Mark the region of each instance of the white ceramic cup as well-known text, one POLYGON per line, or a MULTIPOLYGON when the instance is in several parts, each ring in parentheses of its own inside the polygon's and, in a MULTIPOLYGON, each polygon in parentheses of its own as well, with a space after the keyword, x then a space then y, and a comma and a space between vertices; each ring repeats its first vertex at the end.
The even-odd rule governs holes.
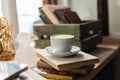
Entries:
POLYGON ((54 51, 59 52, 69 52, 71 49, 73 45, 74 39, 74 35, 66 34, 54 34, 56 35, 51 35, 50 38, 51 47, 54 51))

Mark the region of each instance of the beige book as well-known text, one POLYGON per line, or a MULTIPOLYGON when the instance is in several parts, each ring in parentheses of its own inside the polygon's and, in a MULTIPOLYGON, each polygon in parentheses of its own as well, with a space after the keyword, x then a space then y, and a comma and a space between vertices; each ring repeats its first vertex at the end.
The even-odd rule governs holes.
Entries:
POLYGON ((39 11, 44 18, 45 18, 48 24, 52 24, 51 20, 47 17, 49 16, 45 16, 47 15, 42 11, 42 8, 40 8, 39 11))
POLYGON ((77 55, 70 57, 65 57, 67 58, 63 57, 56 57, 47 52, 45 49, 36 49, 37 55, 39 58, 40 56, 40 60, 41 59, 53 67, 58 70, 66 70, 74 68, 77 68, 88 65, 98 63, 99 61, 98 57, 96 57, 92 55, 81 51, 78 53, 77 54, 77 55))
MULTIPOLYGON (((67 72, 76 73, 83 75, 85 75, 89 73, 89 72, 93 70, 95 65, 93 64, 85 66, 78 68, 70 69, 66 70, 62 70, 63 72, 67 72)), ((46 68, 55 69, 50 65, 45 62, 46 61, 41 60, 37 61, 37 67, 40 68, 46 68)), ((60 70, 60 71, 61 71, 61 70, 60 70)))
POLYGON ((44 13, 49 19, 52 23, 53 24, 60 24, 60 22, 57 17, 56 17, 54 13, 55 9, 61 9, 70 8, 68 6, 60 5, 45 5, 41 8, 44 13))

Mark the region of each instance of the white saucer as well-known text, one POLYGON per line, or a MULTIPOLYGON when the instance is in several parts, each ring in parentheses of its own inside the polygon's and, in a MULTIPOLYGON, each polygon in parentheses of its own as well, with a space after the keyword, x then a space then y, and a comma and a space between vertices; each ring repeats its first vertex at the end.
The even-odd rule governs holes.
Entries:
POLYGON ((77 54, 80 50, 80 48, 76 46, 72 46, 72 48, 70 52, 57 52, 52 49, 51 46, 49 46, 45 48, 47 52, 55 56, 64 57, 71 56, 77 54))

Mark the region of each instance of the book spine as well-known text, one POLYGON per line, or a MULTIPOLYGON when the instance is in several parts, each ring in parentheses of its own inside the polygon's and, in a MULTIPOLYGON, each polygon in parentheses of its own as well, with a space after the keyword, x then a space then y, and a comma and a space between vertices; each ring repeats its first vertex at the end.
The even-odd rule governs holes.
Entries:
POLYGON ((81 23, 81 19, 79 17, 76 12, 72 11, 65 11, 64 14, 65 17, 68 21, 70 23, 80 24, 81 23))
POLYGON ((42 4, 43 2, 43 5, 49 4, 49 1, 51 0, 43 0, 42 4))
POLYGON ((60 21, 64 23, 68 23, 67 19, 65 18, 64 13, 66 11, 70 11, 70 8, 67 8, 63 9, 55 9, 54 13, 60 21))
POLYGON ((47 24, 52 24, 52 23, 43 11, 42 8, 39 8, 39 11, 42 16, 46 19, 47 24))
POLYGON ((47 5, 43 7, 42 10, 46 16, 51 22, 53 24, 60 24, 60 20, 59 22, 58 18, 56 18, 56 17, 53 13, 49 7, 49 5, 48 7, 47 5))
POLYGON ((49 0, 49 3, 52 4, 57 4, 57 0, 49 0))
POLYGON ((62 15, 60 15, 56 12, 54 12, 54 13, 58 19, 59 19, 61 23, 68 23, 67 19, 62 15))
MULTIPOLYGON (((86 66, 79 68, 67 70, 61 70, 65 72, 77 73, 82 75, 86 75, 87 74, 93 69, 94 65, 89 65, 87 66, 86 66)), ((41 60, 37 62, 37 67, 43 68, 54 69, 54 68, 45 62, 41 60)))
POLYGON ((43 23, 46 24, 47 24, 47 22, 45 18, 41 15, 39 16, 43 23))

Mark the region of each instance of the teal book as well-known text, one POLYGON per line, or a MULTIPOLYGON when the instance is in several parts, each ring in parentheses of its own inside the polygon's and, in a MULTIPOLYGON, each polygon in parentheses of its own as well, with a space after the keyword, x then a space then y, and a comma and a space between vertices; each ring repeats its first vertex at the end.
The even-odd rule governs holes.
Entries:
POLYGON ((28 68, 29 67, 25 64, 21 64, 10 61, 11 62, 2 62, 1 60, 0 65, 0 80, 13 80, 15 78, 21 73, 27 70, 28 68))

